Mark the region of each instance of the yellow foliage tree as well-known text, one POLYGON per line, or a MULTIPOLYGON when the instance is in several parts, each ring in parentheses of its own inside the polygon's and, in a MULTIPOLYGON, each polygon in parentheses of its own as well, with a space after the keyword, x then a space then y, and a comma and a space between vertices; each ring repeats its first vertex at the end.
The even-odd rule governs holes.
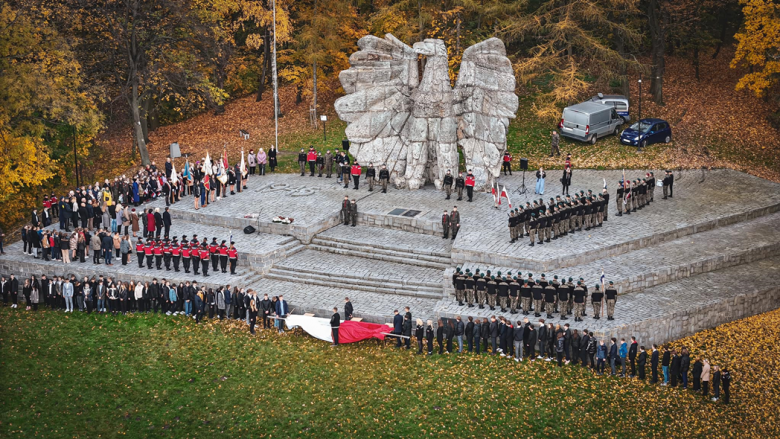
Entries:
POLYGON ((50 157, 50 142, 57 137, 58 131, 70 132, 77 130, 83 144, 95 135, 100 126, 100 119, 90 96, 82 90, 80 78, 80 66, 75 60, 67 44, 45 20, 28 11, 24 11, 4 4, 0 9, 0 205, 21 191, 37 188, 59 173, 57 161, 50 157))
POLYGON ((731 67, 746 66, 751 68, 751 72, 744 75, 738 82, 736 86, 737 91, 746 88, 752 91, 756 96, 761 97, 780 80, 780 4, 775 0, 739 0, 743 6, 744 24, 741 30, 734 36, 738 43, 734 58, 731 63, 731 67))

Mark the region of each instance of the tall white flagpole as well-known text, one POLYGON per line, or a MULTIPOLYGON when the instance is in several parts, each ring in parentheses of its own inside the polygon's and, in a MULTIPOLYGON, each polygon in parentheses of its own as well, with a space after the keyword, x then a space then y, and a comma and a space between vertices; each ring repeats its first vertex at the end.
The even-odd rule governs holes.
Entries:
POLYGON ((275 145, 277 152, 279 148, 278 141, 278 86, 277 75, 276 52, 276 21, 275 0, 272 0, 273 16, 273 55, 272 66, 273 76, 274 98, 274 109, 275 131, 275 145))

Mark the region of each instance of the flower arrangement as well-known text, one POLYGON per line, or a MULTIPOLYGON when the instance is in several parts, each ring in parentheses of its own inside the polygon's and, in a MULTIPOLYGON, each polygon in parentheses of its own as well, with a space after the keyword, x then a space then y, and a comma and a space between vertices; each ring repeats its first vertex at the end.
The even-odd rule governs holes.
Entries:
POLYGON ((276 223, 287 224, 291 224, 294 220, 293 218, 285 217, 281 217, 277 216, 272 219, 272 222, 276 223))

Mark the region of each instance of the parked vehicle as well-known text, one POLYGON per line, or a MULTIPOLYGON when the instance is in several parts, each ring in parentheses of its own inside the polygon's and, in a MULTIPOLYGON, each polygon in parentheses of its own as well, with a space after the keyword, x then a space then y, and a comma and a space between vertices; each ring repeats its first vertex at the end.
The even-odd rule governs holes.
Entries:
POLYGON ((616 113, 614 107, 596 102, 588 101, 564 108, 559 126, 562 136, 595 144, 598 138, 612 134, 619 135, 619 128, 624 122, 623 118, 616 113))
POLYGON ((635 146, 639 145, 643 147, 655 143, 667 143, 671 142, 672 137, 672 132, 669 123, 661 119, 647 118, 635 123, 621 133, 620 143, 635 146))
POLYGON ((622 95, 605 95, 599 92, 598 95, 591 98, 591 102, 599 102, 606 105, 614 107, 618 115, 622 117, 626 123, 630 122, 629 103, 628 98, 622 95))

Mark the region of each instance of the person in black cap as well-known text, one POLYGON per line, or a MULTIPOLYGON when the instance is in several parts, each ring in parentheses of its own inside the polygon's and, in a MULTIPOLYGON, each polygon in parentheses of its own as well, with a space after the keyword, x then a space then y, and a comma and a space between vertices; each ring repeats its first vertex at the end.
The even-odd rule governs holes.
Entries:
POLYGON ((178 241, 178 237, 173 237, 171 245, 171 251, 174 269, 175 272, 179 272, 179 266, 181 255, 182 248, 178 241))
POLYGON ((366 181, 368 182, 369 186, 369 191, 372 192, 375 184, 376 176, 376 170, 374 167, 372 162, 369 162, 369 165, 366 172, 366 181))
POLYGON ((445 190, 446 194, 446 200, 449 200, 451 196, 453 183, 454 181, 453 177, 451 174, 450 170, 447 170, 443 180, 443 186, 445 190))
POLYGON ((238 256, 237 254, 237 250, 235 247, 235 243, 231 241, 229 248, 227 250, 228 255, 230 264, 230 275, 235 274, 235 270, 237 263, 238 256))
POLYGON ((213 272, 218 272, 219 254, 219 245, 216 237, 213 237, 212 241, 209 245, 208 248, 212 266, 211 268, 213 272))
POLYGON ((390 174, 386 167, 386 165, 382 165, 382 166, 379 172, 379 181, 382 186, 382 193, 386 193, 387 191, 387 186, 389 182, 390 176, 390 174))
POLYGON ((201 264, 200 261, 200 244, 197 239, 197 235, 193 235, 193 237, 190 241, 190 255, 193 271, 195 275, 199 274, 201 264))
POLYGON ((594 313, 594 319, 600 319, 600 315, 602 307, 602 303, 604 294, 600 289, 600 287, 597 283, 594 290, 591 295, 591 301, 594 313))

